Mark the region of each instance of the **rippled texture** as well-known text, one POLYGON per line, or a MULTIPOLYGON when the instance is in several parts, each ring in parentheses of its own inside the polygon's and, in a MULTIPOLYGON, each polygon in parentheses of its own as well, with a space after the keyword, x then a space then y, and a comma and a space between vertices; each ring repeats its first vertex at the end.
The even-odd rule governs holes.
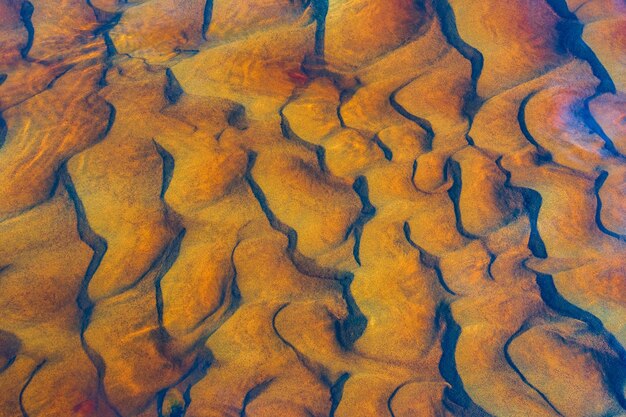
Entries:
POLYGON ((626 416, 626 163, 626 5, 623 0, 0 0, 0 416, 5 417, 233 417, 626 416))

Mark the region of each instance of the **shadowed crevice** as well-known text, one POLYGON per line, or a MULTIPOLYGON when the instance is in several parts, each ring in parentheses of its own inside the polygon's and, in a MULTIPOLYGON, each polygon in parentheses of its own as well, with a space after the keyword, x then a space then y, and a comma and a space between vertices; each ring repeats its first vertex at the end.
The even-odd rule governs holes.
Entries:
POLYGON ((27 42, 20 50, 21 57, 26 60, 32 47, 34 40, 35 32, 34 27, 32 22, 32 18, 34 11, 34 6, 30 1, 26 0, 22 4, 20 10, 20 18, 27 32, 27 42))
POLYGON ((331 404, 330 410, 329 417, 335 417, 335 413, 343 396, 343 392, 345 384, 350 377, 349 373, 342 374, 330 388, 331 404))
POLYGON ((395 111, 408 120, 416 124, 426 132, 426 151, 432 150, 432 143, 435 137, 435 133, 430 122, 427 120, 417 116, 411 113, 398 103, 396 97, 399 92, 408 85, 415 80, 410 80, 409 82, 405 83, 399 87, 390 94, 388 99, 391 106, 395 111))
POLYGON ((455 354, 459 337, 461 333, 461 328, 455 321, 450 310, 449 305, 441 303, 437 310, 437 315, 436 319, 438 324, 446 326, 441 341, 442 355, 439 364, 439 371, 444 380, 450 385, 444 389, 444 406, 455 413, 460 409, 462 415, 481 417, 490 417, 490 414, 474 403, 465 390, 464 385, 458 372, 456 366, 455 354))
POLYGON ((23 400, 24 398, 24 394, 26 390, 36 375, 42 368, 48 360, 44 359, 33 369, 19 393, 18 399, 19 407, 23 417, 30 417, 26 410, 24 404, 23 400))
POLYGON ((547 258, 547 250, 538 230, 538 218, 542 203, 542 198, 541 194, 533 189, 513 186, 511 183, 511 173, 502 167, 502 157, 499 157, 495 162, 500 171, 504 173, 506 178, 504 186, 521 194, 523 201, 524 208, 529 220, 530 231, 528 245, 527 245, 533 256, 542 259, 547 258))
POLYGON ((529 102, 537 93, 537 91, 533 91, 526 96, 520 103, 517 116, 518 124, 523 135, 528 142, 536 148, 537 154, 537 163, 540 165, 552 161, 552 157, 551 153, 538 143, 529 130, 526 123, 526 109, 529 102))
POLYGON ((456 161, 449 159, 446 165, 446 175, 449 174, 452 179, 452 184, 447 192, 449 197, 453 204, 454 208, 456 224, 456 228, 460 235, 469 239, 478 239, 478 237, 466 231, 463 225, 460 204, 460 197, 462 189, 462 177, 460 164, 456 161))
POLYGON ((73 182, 67 170, 67 166, 65 163, 59 171, 60 182, 62 182, 74 206, 76 214, 77 229, 80 239, 92 249, 93 253, 92 257, 83 278, 76 301, 79 309, 82 314, 80 321, 80 336, 82 348, 96 369, 98 382, 98 394, 117 417, 121 417, 120 413, 110 402, 106 393, 104 385, 104 379, 106 368, 104 361, 100 354, 90 347, 85 337, 85 333, 90 322, 94 305, 88 294, 88 287, 92 278, 99 266, 107 250, 107 243, 105 239, 95 233, 89 224, 83 204, 76 190, 73 182))
POLYGON ((411 237, 411 233, 410 224, 405 221, 403 225, 403 230, 405 238, 411 246, 419 251, 420 258, 420 262, 427 267, 433 270, 437 277, 439 283, 444 290, 448 293, 452 295, 457 295, 447 284, 444 279, 443 275, 439 266, 439 258, 431 254, 424 249, 413 241, 411 237))
POLYGON ((360 244, 363 231, 365 224, 373 218, 376 212, 376 208, 371 203, 369 199, 369 191, 366 177, 361 175, 357 177, 353 184, 352 188, 359 197, 362 207, 359 215, 353 224, 348 229, 354 234, 355 242, 353 249, 353 256, 358 265, 361 265, 360 254, 360 244))
POLYGON ((160 198, 164 200, 165 195, 173 177, 173 173, 175 165, 175 161, 172 155, 155 140, 153 139, 154 144, 157 152, 162 159, 162 185, 160 194, 160 198))
POLYGON ((617 233, 610 230, 604 226, 601 215, 602 213, 602 201, 600 195, 600 190, 604 184, 609 174, 607 171, 602 171, 596 179, 594 183, 594 192, 597 202, 596 206, 595 219, 596 224, 599 230, 600 230, 605 234, 621 241, 626 241, 626 236, 617 233))
POLYGON ((586 44, 582 38, 584 24, 578 20, 577 16, 570 11, 565 0, 545 0, 556 14, 564 20, 556 24, 556 29, 559 34, 559 45, 563 50, 568 52, 577 58, 587 62, 590 66, 593 73, 600 82, 596 89, 597 93, 604 93, 606 92, 615 93, 616 89, 614 83, 605 67, 604 67, 591 48, 586 44))
POLYGON ((264 392, 267 390, 275 378, 270 378, 256 385, 248 391, 245 395, 243 400, 239 417, 246 417, 246 409, 248 405, 257 398, 264 392))
POLYGON ((505 359, 510 368, 517 374, 524 384, 531 388, 534 391, 543 399, 548 406, 560 416, 564 416, 550 401, 546 395, 531 383, 519 369, 512 359, 510 355, 508 350, 511 343, 518 337, 526 331, 529 327, 529 323, 524 323, 521 328, 511 336, 505 343, 503 347, 503 351, 505 359))
MULTIPOLYGON (((183 239, 186 233, 186 229, 182 228, 178 234, 170 244, 165 249, 157 262, 155 282, 155 299, 158 324, 161 332, 168 333, 166 332, 163 320, 163 298, 162 294, 161 281, 165 275, 171 268, 178 257, 183 239)), ((165 338, 169 340, 169 335, 165 338)))
POLYGON ((345 351, 351 351, 355 342, 362 336, 367 326, 367 319, 359 308, 351 292, 350 286, 354 278, 353 274, 349 273, 345 273, 339 282, 342 287, 342 297, 346 304, 348 314, 344 319, 335 321, 335 330, 336 338, 341 348, 345 351))
MULTIPOLYGON (((10 367, 14 363, 16 358, 22 347, 22 343, 20 339, 14 334, 10 332, 0 329, 0 360, 5 361, 4 365, 0 366, 0 373, 1 373, 10 367)), ((0 268, 1 273, 5 268, 0 268)))
POLYGON ((279 111, 281 121, 280 124, 282 136, 286 139, 295 143, 316 154, 319 167, 323 173, 327 173, 328 171, 325 160, 325 149, 320 145, 316 145, 302 139, 291 129, 287 118, 284 114, 284 108, 288 105, 291 100, 291 97, 281 108, 279 111))
POLYGON ((176 104, 180 98, 184 93, 183 89, 173 73, 170 68, 165 69, 166 79, 166 84, 164 88, 164 94, 166 98, 170 104, 176 104))
POLYGON ((250 151, 248 154, 248 163, 244 177, 272 228, 286 236, 288 241, 286 252, 291 261, 299 272, 309 276, 334 280, 340 279, 341 273, 332 269, 318 266, 314 260, 303 255, 297 250, 297 242, 298 238, 297 233, 294 229, 287 225, 277 218, 269 206, 267 199, 263 191, 253 178, 252 172, 257 156, 256 152, 250 151))
POLYGON ((483 68, 484 63, 484 59, 482 55, 479 51, 468 44, 461 38, 458 32, 454 11, 447 0, 433 0, 433 5, 440 22, 443 33, 448 43, 453 47, 466 59, 471 62, 471 89, 465 93, 462 112, 468 119, 471 125, 473 118, 482 104, 482 100, 477 93, 477 84, 483 68))
MULTIPOLYGON (((560 315, 586 323, 590 331, 598 335, 606 341, 609 346, 615 353, 619 359, 620 366, 605 366, 606 371, 607 383, 614 396, 622 407, 626 409, 626 401, 622 387, 626 379, 626 370, 623 365, 626 364, 626 351, 619 341, 615 337, 612 333, 607 330, 601 320, 593 314, 584 310, 570 302, 561 295, 556 287, 552 276, 540 273, 536 273, 536 282, 540 290, 541 298, 548 307, 560 315)), ((601 363, 607 364, 605 358, 596 358, 601 363)))
POLYGON ((202 37, 206 42, 208 32, 212 19, 213 10, 213 6, 214 0, 206 0, 203 10, 203 16, 202 29, 201 27, 202 33, 202 37))
POLYGON ((2 114, 0 111, 0 149, 3 147, 6 141, 6 138, 8 134, 8 127, 3 117, 2 118, 2 114))
POLYGON ((316 22, 316 24, 314 52, 317 58, 324 59, 325 43, 325 29, 326 19, 329 7, 329 0, 310 0, 314 18, 316 22))
POLYGON ((373 141, 381 150, 386 160, 391 161, 392 161, 393 156, 393 152, 391 148, 384 143, 380 138, 378 134, 376 134, 373 139, 373 141))

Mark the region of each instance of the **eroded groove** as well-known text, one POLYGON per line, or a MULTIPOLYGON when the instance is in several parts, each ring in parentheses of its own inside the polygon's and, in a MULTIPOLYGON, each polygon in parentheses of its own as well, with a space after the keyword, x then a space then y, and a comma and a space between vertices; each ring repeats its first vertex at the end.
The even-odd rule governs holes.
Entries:
POLYGON ((5 121, 2 116, 2 114, 0 111, 0 149, 4 146, 8 132, 8 127, 5 121))
MULTIPOLYGON (((626 400, 622 391, 623 384, 626 379, 626 372, 623 367, 626 362, 626 350, 610 331, 606 329, 600 319, 591 313, 578 307, 563 297, 558 291, 551 275, 536 273, 536 283, 540 290, 541 298, 548 307, 560 315, 586 323, 590 331, 602 337, 616 354, 623 368, 613 366, 608 368, 607 380, 615 397, 623 408, 626 408, 626 400)), ((601 364, 605 360, 600 360, 601 364)))
POLYGON ((381 150, 386 160, 391 161, 392 161, 393 157, 393 154, 392 149, 387 146, 380 138, 378 134, 376 134, 373 139, 373 141, 381 150))
POLYGON ((392 108, 398 113, 405 118, 415 123, 426 132, 426 142, 428 150, 432 149, 432 143, 435 136, 435 133, 430 122, 409 112, 401 105, 396 101, 396 96, 400 90, 401 90, 409 84, 415 80, 410 80, 410 81, 402 85, 392 92, 389 96, 389 102, 392 108))
POLYGON ((604 149, 612 156, 620 158, 623 162, 624 156, 619 153, 613 141, 604 131, 593 116, 588 104, 601 94, 597 93, 585 99, 583 103, 583 108, 579 116, 585 124, 590 130, 592 132, 599 136, 604 142, 604 149))
POLYGON ((347 350, 351 349, 353 344, 362 334, 367 324, 367 320, 358 307, 350 291, 350 285, 353 279, 352 274, 318 266, 315 261, 297 252, 297 232, 292 228, 284 224, 275 216, 268 203, 264 193, 252 176, 252 171, 256 158, 256 153, 249 151, 245 178, 248 184, 269 222, 271 227, 286 236, 288 240, 286 252, 292 263, 299 272, 309 276, 338 281, 342 287, 342 295, 347 305, 348 315, 344 320, 336 322, 336 329, 337 338, 341 346, 347 350))
POLYGON ((206 0, 205 7, 204 5, 203 12, 202 33, 202 37, 206 42, 209 28, 211 23, 213 11, 213 0, 206 0))
POLYGON ((359 256, 361 238, 365 224, 373 218, 376 212, 375 208, 371 203, 369 199, 369 191, 366 177, 362 176, 358 176, 354 182, 352 187, 359 197, 362 207, 359 215, 353 224, 349 228, 353 233, 355 238, 355 242, 353 250, 353 256, 358 265, 361 265, 360 254, 359 256))
POLYGON ((495 162, 500 171, 504 173, 506 177, 504 186, 520 193, 523 199, 524 208, 529 220, 530 230, 528 245, 527 245, 533 256, 542 259, 547 258, 547 253, 545 245, 538 231, 538 218, 542 203, 542 199, 541 194, 534 190, 529 188, 520 187, 516 187, 511 184, 511 173, 502 167, 502 157, 499 157, 495 162))
POLYGON ((335 280, 340 279, 342 273, 326 268, 320 267, 316 265, 315 261, 301 254, 297 250, 297 232, 292 228, 283 223, 277 218, 269 206, 267 199, 261 187, 257 184, 252 175, 252 170, 256 160, 257 154, 251 150, 248 154, 248 163, 244 177, 270 224, 272 228, 278 231, 286 236, 288 240, 286 251, 290 259, 299 272, 310 276, 335 280))
POLYGON ((522 133, 526 140, 536 148, 537 152, 537 160, 540 165, 552 161, 552 156, 550 152, 546 150, 543 146, 539 144, 533 136, 528 129, 525 118, 526 109, 528 102, 538 93, 535 91, 529 94, 520 102, 520 106, 518 110, 517 118, 520 129, 522 133))
POLYGON ((602 212, 602 201, 600 197, 600 190, 605 182, 608 176, 609 175, 607 171, 602 171, 596 179, 594 183, 594 193, 596 197, 597 202, 595 216, 595 221, 599 230, 600 230, 607 235, 612 237, 621 241, 626 241, 626 236, 617 233, 610 230, 604 226, 601 216, 602 212))
POLYGON ((175 161, 172 155, 155 140, 153 138, 153 142, 158 153, 162 159, 162 186, 160 194, 160 198, 163 200, 173 177, 173 173, 175 166, 175 161))
POLYGON ((508 351, 510 345, 515 339, 526 331, 529 327, 529 323, 524 323, 520 329, 513 334, 505 343, 503 347, 503 351, 505 359, 510 368, 517 374, 524 384, 525 384, 538 394, 552 410, 556 412, 558 415, 563 416, 563 415, 550 401, 547 396, 531 383, 528 380, 522 372, 521 372, 512 359, 508 351))
POLYGON ((249 404, 262 394, 265 390, 266 391, 274 380, 274 378, 270 378, 258 384, 248 391, 244 397, 242 404, 240 413, 240 417, 246 417, 246 408, 248 404, 249 404))
POLYGON ((92 278, 99 266, 107 250, 107 243, 105 239, 95 233, 90 227, 83 204, 76 190, 72 180, 67 170, 67 166, 65 163, 59 171, 59 176, 74 206, 76 214, 77 228, 80 239, 92 249, 93 254, 82 281, 76 301, 79 309, 82 314, 80 321, 80 336, 82 348, 96 369, 98 381, 98 391, 99 395, 110 409, 114 412, 117 417, 122 417, 118 410, 109 402, 104 385, 104 376, 106 371, 106 367, 103 359, 95 350, 90 347, 85 338, 85 333, 90 322, 94 304, 88 294, 88 287, 92 278))
POLYGON ((165 69, 166 79, 166 84, 164 90, 164 94, 166 98, 170 104, 176 104, 184 92, 180 84, 173 73, 170 68, 165 69))
MULTIPOLYGON (((22 341, 14 334, 10 332, 0 329, 0 360, 4 360, 5 363, 0 367, 0 373, 4 372, 7 369, 14 363, 20 350, 22 347, 22 341)), ((0 268, 1 273, 4 268, 0 268)))
POLYGON ((433 5, 441 25, 442 31, 448 43, 453 47, 466 59, 471 63, 471 89, 465 94, 462 111, 466 116, 471 124, 475 115, 482 104, 482 100, 477 93, 477 84, 483 68, 484 62, 484 58, 480 52, 465 42, 459 35, 456 23, 456 19, 452 8, 447 0, 433 0, 433 5))
POLYGON ((345 351, 351 351, 355 342, 359 339, 364 332, 367 326, 367 319, 360 310, 352 295, 350 286, 354 278, 353 274, 349 273, 345 273, 339 281, 342 287, 342 296, 346 304, 348 314, 345 319, 335 321, 335 330, 336 338, 341 348, 345 351))
POLYGON ((335 417, 335 413, 343 396, 343 391, 345 384, 350 377, 350 373, 343 373, 337 380, 330 388, 331 404, 330 412, 329 417, 335 417))
POLYGON ((563 50, 569 52, 575 57, 587 62, 590 66, 594 75, 599 79, 600 83, 596 89, 597 93, 603 93, 608 92, 614 94, 616 91, 614 83, 606 69, 599 60, 591 48, 583 41, 582 36, 584 24, 578 20, 577 16, 570 11, 565 0, 545 0, 548 5, 553 9, 556 14, 564 20, 557 24, 557 30, 559 34, 560 45, 563 50))
POLYGON ((23 401, 24 394, 26 390, 36 375, 42 368, 48 360, 44 359, 33 369, 19 393, 18 399, 19 407, 23 417, 30 417, 26 410, 23 401))
POLYGON ((21 57, 26 60, 32 47, 34 40, 35 32, 34 27, 32 23, 32 16, 34 12, 34 7, 32 3, 27 0, 23 0, 20 10, 20 17, 23 24, 27 32, 27 40, 26 44, 20 50, 21 57))
POLYGON ((434 271, 437 277, 439 283, 444 290, 448 293, 452 295, 457 295, 446 283, 440 268, 439 265, 439 259, 425 250, 414 242, 411 237, 411 233, 410 224, 405 221, 403 225, 403 230, 405 238, 410 245, 419 251, 420 259, 421 263, 434 271))
POLYGON ((460 206, 460 198, 462 187, 462 183, 461 168, 459 163, 451 159, 449 159, 446 165, 446 174, 450 175, 452 179, 452 184, 447 192, 449 197, 453 204, 454 208, 456 223, 456 228, 461 235, 469 239, 478 239, 478 237, 466 231, 463 225, 460 206))
POLYGON ((490 416, 487 412, 473 402, 465 390, 464 385, 456 368, 456 364, 455 353, 459 337, 461 333, 461 328, 455 321, 453 317, 448 304, 441 303, 437 311, 437 322, 444 325, 445 329, 441 338, 442 355, 439 364, 439 370, 442 377, 450 386, 444 389, 444 405, 451 408, 458 407, 473 416, 490 416))
POLYGON ((278 316, 284 309, 290 305, 290 301, 282 305, 277 309, 272 318, 272 328, 275 334, 281 341, 293 351, 298 361, 307 369, 313 374, 317 374, 317 366, 315 365, 290 342, 281 335, 276 325, 276 320, 278 316))
POLYGON ((155 287, 155 295, 156 309, 159 327, 160 327, 161 331, 167 333, 163 320, 163 301, 161 285, 161 280, 170 269, 179 256, 181 245, 187 229, 182 228, 176 237, 166 248, 163 252, 156 268, 155 287))
POLYGON ((316 20, 315 43, 314 49, 315 55, 319 58, 323 60, 324 59, 325 35, 325 29, 326 17, 328 12, 329 4, 329 0, 310 0, 314 18, 316 20))
POLYGON ((286 117, 283 112, 284 108, 289 104, 288 100, 279 111, 281 122, 280 124, 282 136, 286 139, 291 141, 314 153, 315 153, 320 170, 324 173, 328 172, 325 160, 325 149, 320 145, 316 145, 306 141, 301 138, 292 130, 286 117))

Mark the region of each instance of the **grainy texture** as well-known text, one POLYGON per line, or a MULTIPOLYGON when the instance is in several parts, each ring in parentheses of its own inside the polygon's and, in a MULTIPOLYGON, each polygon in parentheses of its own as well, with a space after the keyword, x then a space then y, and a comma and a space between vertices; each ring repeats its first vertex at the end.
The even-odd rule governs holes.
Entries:
POLYGON ((626 91, 626 3, 621 0, 0 0, 0 417, 440 417, 444 416, 589 417, 626 416, 626 91))

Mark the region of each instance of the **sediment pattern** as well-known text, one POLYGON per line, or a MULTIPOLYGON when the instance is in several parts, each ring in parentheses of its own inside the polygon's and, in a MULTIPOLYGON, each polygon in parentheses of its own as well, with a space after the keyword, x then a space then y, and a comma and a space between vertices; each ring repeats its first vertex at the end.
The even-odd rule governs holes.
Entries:
POLYGON ((187 0, 0 0, 0 416, 22 417, 193 417, 626 416, 626 365, 626 4, 621 0, 187 0))

